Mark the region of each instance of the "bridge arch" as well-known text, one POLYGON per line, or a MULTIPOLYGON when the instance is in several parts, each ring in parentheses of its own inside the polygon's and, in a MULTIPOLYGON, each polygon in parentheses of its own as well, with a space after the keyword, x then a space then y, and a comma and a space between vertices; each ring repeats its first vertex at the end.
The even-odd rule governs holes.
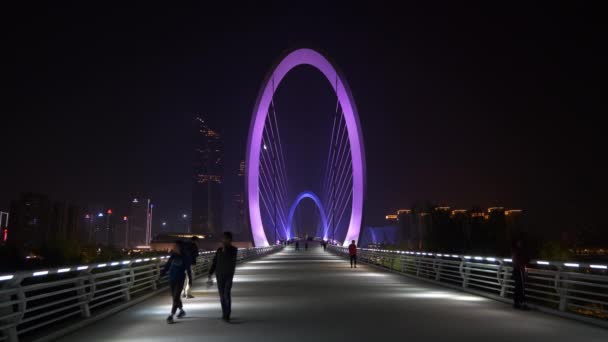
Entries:
POLYGON ((306 191, 299 194, 294 202, 290 208, 288 217, 287 218, 287 231, 288 237, 292 230, 292 226, 294 214, 296 209, 299 204, 303 199, 308 198, 312 200, 315 204, 320 212, 321 219, 323 228, 323 238, 327 240, 328 227, 329 229, 326 213, 323 205, 321 201, 315 193, 311 191, 306 191))
POLYGON ((260 207, 259 190, 259 177, 260 157, 264 127, 269 108, 275 92, 280 83, 289 71, 300 65, 311 65, 321 72, 330 83, 336 95, 343 112, 350 147, 352 162, 352 201, 350 218, 344 244, 347 245, 349 240, 358 240, 361 228, 365 187, 365 157, 363 139, 358 113, 351 91, 342 73, 338 71, 335 65, 319 52, 308 48, 303 48, 290 51, 274 65, 262 84, 254 106, 247 145, 245 178, 250 222, 255 246, 268 246, 269 242, 264 229, 260 207))

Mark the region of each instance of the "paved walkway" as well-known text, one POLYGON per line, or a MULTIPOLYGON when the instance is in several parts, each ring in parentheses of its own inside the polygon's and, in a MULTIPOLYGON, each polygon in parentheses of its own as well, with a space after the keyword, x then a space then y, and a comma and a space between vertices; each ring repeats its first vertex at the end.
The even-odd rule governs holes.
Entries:
POLYGON ((382 272, 366 266, 351 270, 346 261, 318 248, 296 252, 291 247, 276 254, 244 264, 238 268, 233 291, 233 324, 221 322, 220 306, 215 289, 206 289, 203 278, 194 285, 196 298, 184 302, 188 317, 173 325, 167 325, 164 321, 170 308, 170 299, 168 293, 153 298, 65 337, 61 341, 264 341, 363 341, 378 342, 387 338, 397 341, 553 341, 608 341, 608 330, 541 313, 516 311, 506 304, 433 285, 401 276, 382 272))

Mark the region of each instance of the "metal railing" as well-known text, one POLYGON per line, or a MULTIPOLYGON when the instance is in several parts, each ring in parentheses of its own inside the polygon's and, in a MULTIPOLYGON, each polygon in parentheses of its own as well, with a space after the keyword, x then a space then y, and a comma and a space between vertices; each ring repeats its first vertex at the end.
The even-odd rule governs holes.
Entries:
MULTIPOLYGON (((369 249, 358 248, 358 261, 399 273, 500 300, 506 301, 512 298, 514 285, 512 274, 511 259, 504 258, 434 253, 369 249)), ((534 260, 527 269, 526 294, 529 303, 540 310, 563 314, 570 317, 582 319, 608 327, 608 265, 534 260)), ((348 248, 339 246, 330 246, 330 250, 340 255, 348 256, 348 248)))
MULTIPOLYGON (((92 264, 0 275, 0 341, 16 342, 21 337, 42 333, 52 324, 54 330, 62 329, 96 316, 108 311, 143 300, 165 288, 168 281, 167 276, 159 277, 162 268, 169 256, 154 257, 92 264)), ((280 250, 280 246, 238 249, 237 262, 265 255, 280 250)), ((198 256, 196 265, 193 265, 193 277, 206 276, 215 252, 203 252, 198 256)))

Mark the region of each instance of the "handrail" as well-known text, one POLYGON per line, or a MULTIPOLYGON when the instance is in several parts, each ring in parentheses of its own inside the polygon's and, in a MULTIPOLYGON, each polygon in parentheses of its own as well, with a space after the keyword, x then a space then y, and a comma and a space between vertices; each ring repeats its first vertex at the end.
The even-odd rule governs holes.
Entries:
MULTIPOLYGON (((168 256, 153 257, 62 267, 0 275, 0 341, 18 342, 19 337, 27 333, 41 333, 52 324, 59 322, 66 324, 75 323, 102 313, 109 309, 118 307, 139 298, 165 288, 168 282, 167 275, 159 279, 161 266, 166 263, 168 256)), ((269 254, 281 249, 281 246, 239 248, 237 258, 237 262, 269 254)), ((194 279, 207 273, 215 252, 201 252, 192 270, 194 279)))
MULTIPOLYGON (((514 284, 512 277, 511 259, 505 258, 436 253, 358 248, 358 258, 361 262, 379 267, 395 272, 470 292, 505 301, 512 297, 514 284)), ((608 318, 608 273, 606 265, 572 262, 533 260, 527 269, 526 295, 529 302, 541 310, 564 314, 607 326, 608 318)), ((339 255, 348 256, 348 248, 340 246, 329 246, 329 250, 339 255)))

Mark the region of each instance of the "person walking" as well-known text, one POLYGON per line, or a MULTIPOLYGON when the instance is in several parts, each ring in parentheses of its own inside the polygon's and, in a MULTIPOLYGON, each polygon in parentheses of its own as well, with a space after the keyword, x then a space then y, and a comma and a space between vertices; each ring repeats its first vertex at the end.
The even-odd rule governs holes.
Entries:
MULTIPOLYGON (((198 243, 197 245, 198 237, 195 235, 191 237, 190 241, 184 243, 185 249, 187 251, 187 255, 190 259, 190 274, 192 274, 192 266, 196 265, 197 259, 199 252, 198 243)), ((194 298, 191 291, 192 287, 190 284, 192 283, 191 278, 188 276, 185 281, 182 297, 190 299, 194 298)))
POLYGON ((349 246, 349 252, 351 268, 356 268, 357 266, 357 249, 356 245, 355 240, 352 240, 351 244, 349 246))
POLYGON ((233 237, 231 232, 224 232, 223 237, 222 246, 216 252, 209 273, 209 281, 215 272, 223 315, 222 319, 227 322, 230 322, 231 308, 231 291, 237 259, 237 248, 232 245, 232 241, 233 237))
POLYGON ((304 246, 305 251, 309 250, 308 249, 308 241, 305 241, 304 246))
POLYGON ((300 241, 296 240, 295 245, 295 251, 298 251, 299 249, 299 242, 300 241))
POLYGON ((322 243, 323 249, 325 252, 327 249, 327 241, 324 240, 322 243))
POLYGON ((512 263, 513 267, 512 274, 512 278, 514 282, 513 307, 517 309, 525 310, 529 310, 529 308, 526 304, 525 294, 526 266, 529 262, 529 258, 526 252, 522 237, 514 241, 512 248, 512 263))
POLYGON ((170 314, 166 319, 167 323, 171 324, 174 323, 174 316, 179 308, 178 318, 182 318, 187 314, 183 309, 183 305, 180 297, 181 295, 187 273, 190 287, 192 284, 192 278, 191 269, 189 264, 190 258, 186 253, 184 245, 182 241, 176 241, 170 257, 160 273, 160 277, 161 277, 168 273, 169 275, 169 282, 172 298, 172 306, 170 314))

